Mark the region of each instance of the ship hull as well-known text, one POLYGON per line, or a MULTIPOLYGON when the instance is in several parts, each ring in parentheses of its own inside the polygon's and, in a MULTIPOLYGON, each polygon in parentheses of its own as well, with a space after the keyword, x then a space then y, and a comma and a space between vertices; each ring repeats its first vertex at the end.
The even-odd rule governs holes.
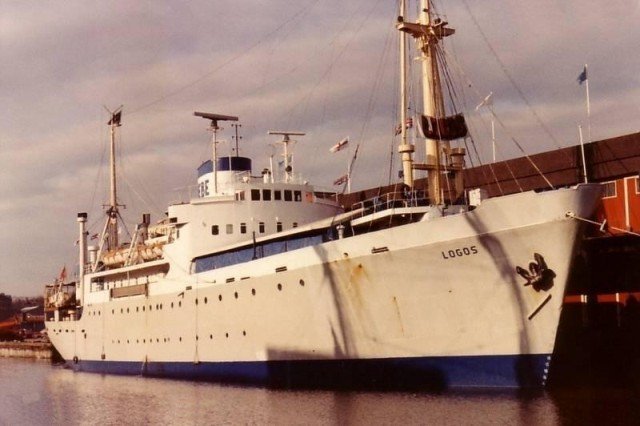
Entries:
POLYGON ((358 389, 426 389, 437 390, 453 388, 537 388, 543 383, 552 355, 528 355, 465 356, 457 357, 415 357, 380 359, 256 361, 250 362, 166 362, 100 361, 68 361, 68 366, 76 371, 122 375, 133 375, 231 383, 279 388, 335 388, 358 389))
POLYGON ((225 381, 279 386, 358 387, 537 387, 545 385, 555 342, 563 295, 570 275, 580 224, 566 213, 587 217, 592 211, 600 191, 588 185, 580 189, 520 194, 489 200, 474 211, 358 235, 241 264, 195 274, 184 274, 174 269, 162 280, 150 286, 148 294, 111 300, 105 291, 86 296, 82 317, 76 321, 47 321, 51 341, 75 370, 225 381), (533 285, 516 272, 517 267, 530 271, 541 258, 552 275, 543 285, 533 285))

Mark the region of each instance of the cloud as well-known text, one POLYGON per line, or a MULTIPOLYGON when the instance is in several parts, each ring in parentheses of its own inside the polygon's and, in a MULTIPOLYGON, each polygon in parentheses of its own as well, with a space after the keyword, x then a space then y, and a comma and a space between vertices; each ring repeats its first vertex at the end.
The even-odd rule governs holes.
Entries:
MULTIPOLYGON (((106 175, 107 115, 102 105, 114 108, 124 103, 123 127, 119 130, 120 195, 128 222, 135 223, 146 210, 159 215, 195 182, 195 168, 210 156, 208 124, 192 115, 196 109, 240 116, 242 124, 242 153, 253 157, 255 171, 267 166, 272 138, 265 133, 269 130, 296 130, 308 132, 296 146, 295 165, 310 181, 328 186, 346 167, 345 155, 329 155, 328 148, 347 135, 362 145, 354 179, 355 189, 387 183, 397 109, 396 42, 393 24, 397 11, 394 2, 362 0, 355 2, 305 0, 294 4, 284 1, 216 1, 106 2, 73 0, 62 2, 3 2, 0 15, 0 49, 2 53, 0 104, 0 225, 5 243, 0 254, 0 291, 21 295, 40 294, 43 283, 55 277, 64 263, 71 269, 75 261, 75 213, 88 210, 92 227, 100 229, 108 184, 106 175)), ((638 130, 640 57, 635 53, 640 33, 637 1, 618 0, 584 7, 583 2, 548 0, 515 5, 493 0, 467 3, 491 47, 487 46, 462 1, 445 2, 439 9, 458 33, 445 43, 458 66, 450 68, 458 83, 458 105, 469 112, 477 144, 488 141, 486 117, 471 111, 488 92, 494 92, 495 108, 511 133, 534 152, 556 148, 534 117, 532 108, 563 146, 575 143, 578 123, 585 125, 584 90, 575 80, 584 63, 589 63, 593 137, 602 138, 638 130)), ((499 129, 501 156, 521 155, 508 141, 507 132, 499 129)), ((420 111, 420 92, 412 96, 413 111, 420 111)), ((488 160, 491 148, 480 148, 484 161, 488 160)), ((231 140, 231 129, 225 129, 220 137, 231 140)), ((397 158, 391 173, 395 180, 399 166, 397 158)), ((417 142, 417 155, 423 155, 422 141, 417 142)), ((420 63, 410 63, 416 75, 420 63)))

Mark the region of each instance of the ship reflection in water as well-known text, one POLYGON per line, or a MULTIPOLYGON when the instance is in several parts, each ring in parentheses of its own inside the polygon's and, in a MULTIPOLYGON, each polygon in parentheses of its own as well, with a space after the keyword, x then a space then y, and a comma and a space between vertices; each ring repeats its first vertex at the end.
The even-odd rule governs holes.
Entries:
POLYGON ((367 424, 510 424, 546 425, 635 424, 640 416, 638 385, 622 388, 567 388, 551 391, 531 393, 498 391, 452 392, 444 393, 293 391, 227 386, 210 383, 78 373, 42 362, 0 359, 0 424, 195 424, 367 424))

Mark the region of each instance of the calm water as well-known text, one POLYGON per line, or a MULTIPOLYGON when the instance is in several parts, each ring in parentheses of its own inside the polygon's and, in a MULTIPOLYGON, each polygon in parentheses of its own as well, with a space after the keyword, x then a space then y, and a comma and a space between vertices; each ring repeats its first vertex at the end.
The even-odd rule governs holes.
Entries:
POLYGON ((279 391, 170 380, 77 373, 43 362, 0 358, 0 425, 151 424, 202 425, 223 424, 368 425, 373 424, 482 425, 583 425, 640 424, 640 398, 637 389, 590 389, 543 392, 531 395, 514 392, 486 392, 436 394, 308 391, 279 391))

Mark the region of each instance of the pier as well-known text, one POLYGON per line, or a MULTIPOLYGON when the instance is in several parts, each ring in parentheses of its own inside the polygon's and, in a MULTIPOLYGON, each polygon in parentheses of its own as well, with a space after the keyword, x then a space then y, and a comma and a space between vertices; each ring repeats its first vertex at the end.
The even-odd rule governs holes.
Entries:
POLYGON ((13 342, 0 342, 0 357, 21 358, 26 358, 46 360, 53 360, 53 346, 48 342, 25 342, 15 341, 13 342))

